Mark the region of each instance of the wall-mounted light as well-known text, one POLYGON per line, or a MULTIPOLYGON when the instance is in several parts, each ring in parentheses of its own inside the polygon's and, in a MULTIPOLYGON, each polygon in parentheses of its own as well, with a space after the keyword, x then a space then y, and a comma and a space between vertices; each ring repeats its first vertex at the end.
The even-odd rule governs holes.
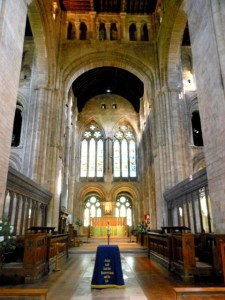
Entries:
POLYGON ((104 109, 106 109, 106 104, 101 104, 101 108, 104 109))
POLYGON ((109 93, 111 92, 111 89, 106 89, 106 92, 109 93))

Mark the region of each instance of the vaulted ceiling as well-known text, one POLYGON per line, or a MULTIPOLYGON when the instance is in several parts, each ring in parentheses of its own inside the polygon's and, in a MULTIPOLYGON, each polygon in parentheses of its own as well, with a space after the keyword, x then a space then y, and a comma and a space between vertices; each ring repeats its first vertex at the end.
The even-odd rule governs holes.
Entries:
POLYGON ((118 13, 123 12, 131 14, 152 14, 155 10, 157 0, 59 0, 62 9, 68 11, 75 11, 80 12, 91 11, 95 11, 98 13, 104 12, 113 13, 118 13))
POLYGON ((119 95, 130 101, 136 111, 139 112, 140 106, 140 98, 143 96, 144 86, 141 80, 131 73, 125 70, 119 68, 113 67, 99 67, 86 72, 80 76, 74 81, 73 86, 73 91, 76 98, 77 96, 77 100, 78 112, 82 111, 83 108, 89 99, 97 95, 110 93, 119 95))

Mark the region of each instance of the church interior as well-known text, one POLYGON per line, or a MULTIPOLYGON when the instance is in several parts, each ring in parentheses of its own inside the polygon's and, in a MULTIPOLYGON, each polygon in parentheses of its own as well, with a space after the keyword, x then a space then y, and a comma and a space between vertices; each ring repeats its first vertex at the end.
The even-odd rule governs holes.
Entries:
POLYGON ((37 294, 29 294, 27 299, 66 299, 70 300, 95 299, 158 299, 225 299, 225 72, 225 1, 216 0, 0 0, 0 101, 2 110, 0 127, 0 299, 10 299, 12 290, 18 298, 22 289, 36 290, 37 294), (89 289, 97 246, 102 245, 118 244, 121 252, 121 258, 125 281, 125 289, 89 289), (48 288, 48 295, 43 295, 48 288))

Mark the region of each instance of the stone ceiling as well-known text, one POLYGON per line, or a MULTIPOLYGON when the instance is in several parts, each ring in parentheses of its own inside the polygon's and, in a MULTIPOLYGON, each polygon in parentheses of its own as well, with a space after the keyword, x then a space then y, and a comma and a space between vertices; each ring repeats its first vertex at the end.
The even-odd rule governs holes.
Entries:
POLYGON ((68 11, 86 12, 87 11, 95 11, 98 13, 118 13, 122 12, 132 14, 150 14, 155 11, 156 5, 157 0, 59 0, 62 9, 68 11))

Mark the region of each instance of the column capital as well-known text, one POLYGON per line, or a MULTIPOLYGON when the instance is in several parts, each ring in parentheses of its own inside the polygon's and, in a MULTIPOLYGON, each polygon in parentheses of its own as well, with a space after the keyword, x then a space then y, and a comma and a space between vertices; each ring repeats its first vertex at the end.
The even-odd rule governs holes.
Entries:
POLYGON ((33 1, 34 0, 24 0, 25 4, 29 6, 33 1))

